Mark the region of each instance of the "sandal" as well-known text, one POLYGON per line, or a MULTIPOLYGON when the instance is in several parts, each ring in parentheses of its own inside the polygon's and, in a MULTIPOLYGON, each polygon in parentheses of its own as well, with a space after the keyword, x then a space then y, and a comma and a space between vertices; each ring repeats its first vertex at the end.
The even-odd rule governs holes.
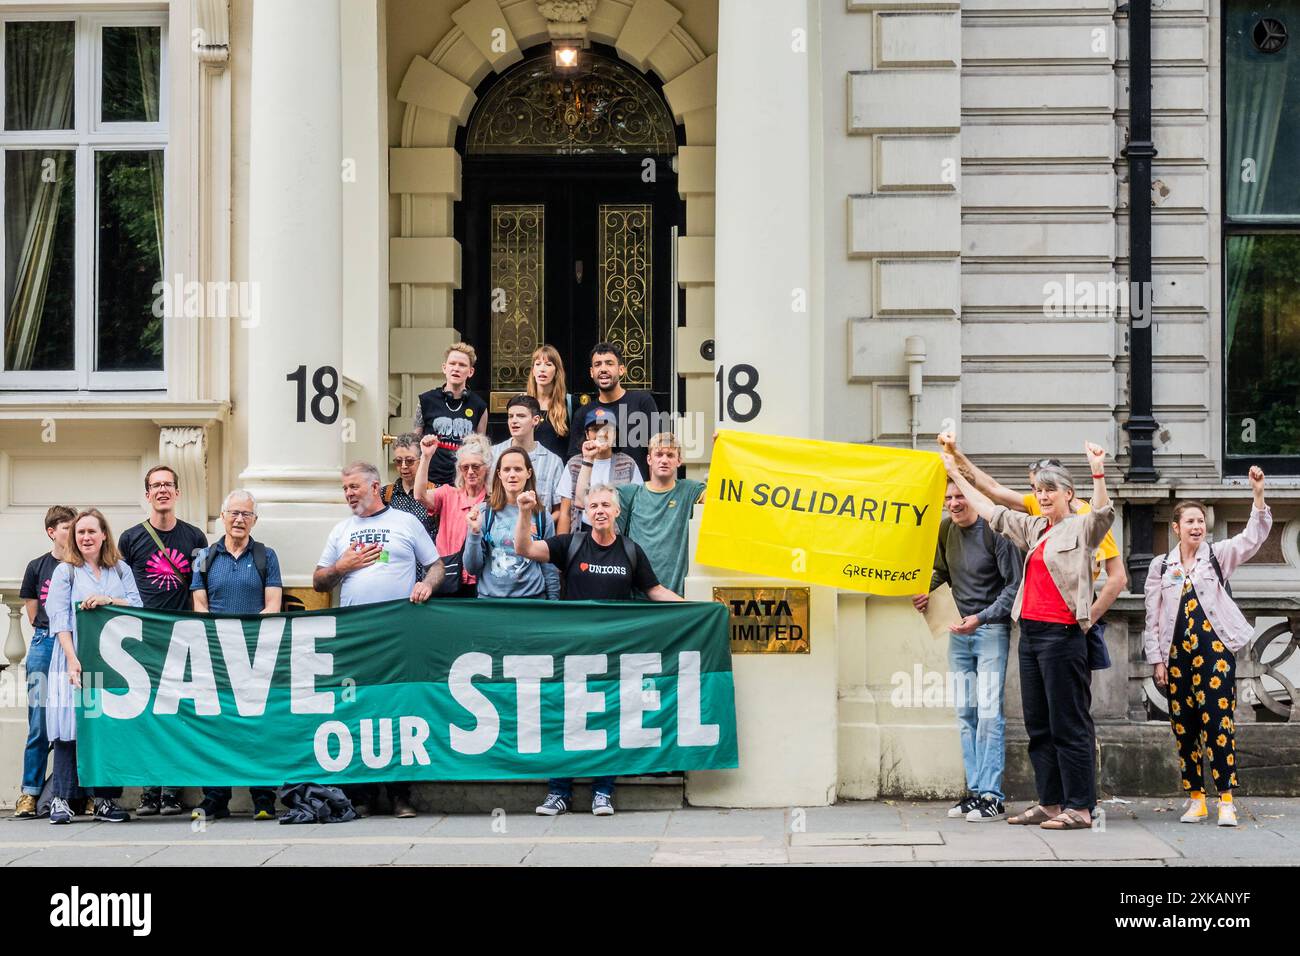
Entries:
POLYGON ((1035 805, 1021 814, 1007 818, 1007 823, 1013 825, 1039 825, 1053 818, 1044 811, 1040 805, 1035 805))
POLYGON ((1054 819, 1041 823, 1039 828, 1047 830, 1070 830, 1091 829, 1091 821, 1085 818, 1079 810, 1071 809, 1066 809, 1054 819))

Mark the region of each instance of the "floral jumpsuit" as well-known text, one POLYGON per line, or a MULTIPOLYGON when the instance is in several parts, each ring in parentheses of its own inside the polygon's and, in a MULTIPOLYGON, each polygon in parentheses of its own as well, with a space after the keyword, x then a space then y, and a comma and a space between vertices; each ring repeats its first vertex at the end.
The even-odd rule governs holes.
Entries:
POLYGON ((1178 748, 1183 790, 1204 792, 1202 757, 1208 758, 1217 790, 1221 793, 1238 787, 1235 769, 1235 657, 1217 637, 1197 598, 1189 577, 1183 586, 1168 664, 1168 685, 1170 717, 1178 748))

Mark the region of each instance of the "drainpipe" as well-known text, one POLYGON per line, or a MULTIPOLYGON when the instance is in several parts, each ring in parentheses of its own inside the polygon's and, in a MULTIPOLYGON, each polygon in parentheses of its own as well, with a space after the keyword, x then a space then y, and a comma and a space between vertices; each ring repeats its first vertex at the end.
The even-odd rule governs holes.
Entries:
POLYGON ((923 337, 913 335, 905 339, 905 357, 908 368, 908 388, 911 406, 910 432, 911 436, 911 447, 916 450, 920 425, 920 403, 922 391, 922 369, 926 356, 926 345, 923 337))
MULTIPOLYGON (((1152 141, 1151 110, 1151 0, 1131 0, 1117 9, 1128 12, 1130 63, 1129 105, 1130 127, 1128 143, 1123 152, 1128 162, 1129 190, 1129 354, 1129 418, 1123 427, 1129 434, 1129 464, 1125 482, 1153 483, 1159 478, 1154 466, 1153 436, 1158 426, 1152 414, 1152 317, 1151 284, 1152 273, 1151 204, 1152 161, 1157 152, 1152 141)), ((1127 505, 1129 549, 1128 568, 1131 593, 1141 593, 1154 548, 1154 504, 1131 504, 1127 505)))

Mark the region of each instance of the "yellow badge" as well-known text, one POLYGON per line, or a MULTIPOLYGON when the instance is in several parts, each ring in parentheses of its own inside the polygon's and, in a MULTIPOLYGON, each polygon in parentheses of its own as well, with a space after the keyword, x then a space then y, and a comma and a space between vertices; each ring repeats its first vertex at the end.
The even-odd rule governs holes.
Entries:
POLYGON ((464 411, 467 417, 472 417, 474 413, 473 408, 468 408, 464 411))
POLYGON ((583 405, 589 404, 590 400, 590 396, 584 394, 580 396, 580 404, 583 405))

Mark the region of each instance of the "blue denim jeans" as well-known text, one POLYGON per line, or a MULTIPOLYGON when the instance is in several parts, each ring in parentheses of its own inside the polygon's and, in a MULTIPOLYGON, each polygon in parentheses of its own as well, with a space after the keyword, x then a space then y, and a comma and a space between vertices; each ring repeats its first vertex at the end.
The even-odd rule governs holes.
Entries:
POLYGON ((26 659, 28 714, 28 732, 23 761, 22 793, 33 796, 39 796, 43 787, 48 756, 50 747, 46 731, 46 708, 48 671, 55 637, 45 628, 37 628, 34 632, 26 659))
MULTIPOLYGON (((548 792, 560 794, 567 799, 572 800, 573 778, 551 778, 548 783, 548 792)), ((611 776, 592 778, 592 794, 601 793, 611 797, 615 788, 615 777, 611 776)))
POLYGON ((1009 652, 1009 623, 981 625, 970 635, 950 634, 949 665, 955 679, 956 707, 967 787, 974 794, 1005 799, 1002 784, 1005 761, 1004 736, 1005 727, 1004 704, 1005 677, 1009 652))

